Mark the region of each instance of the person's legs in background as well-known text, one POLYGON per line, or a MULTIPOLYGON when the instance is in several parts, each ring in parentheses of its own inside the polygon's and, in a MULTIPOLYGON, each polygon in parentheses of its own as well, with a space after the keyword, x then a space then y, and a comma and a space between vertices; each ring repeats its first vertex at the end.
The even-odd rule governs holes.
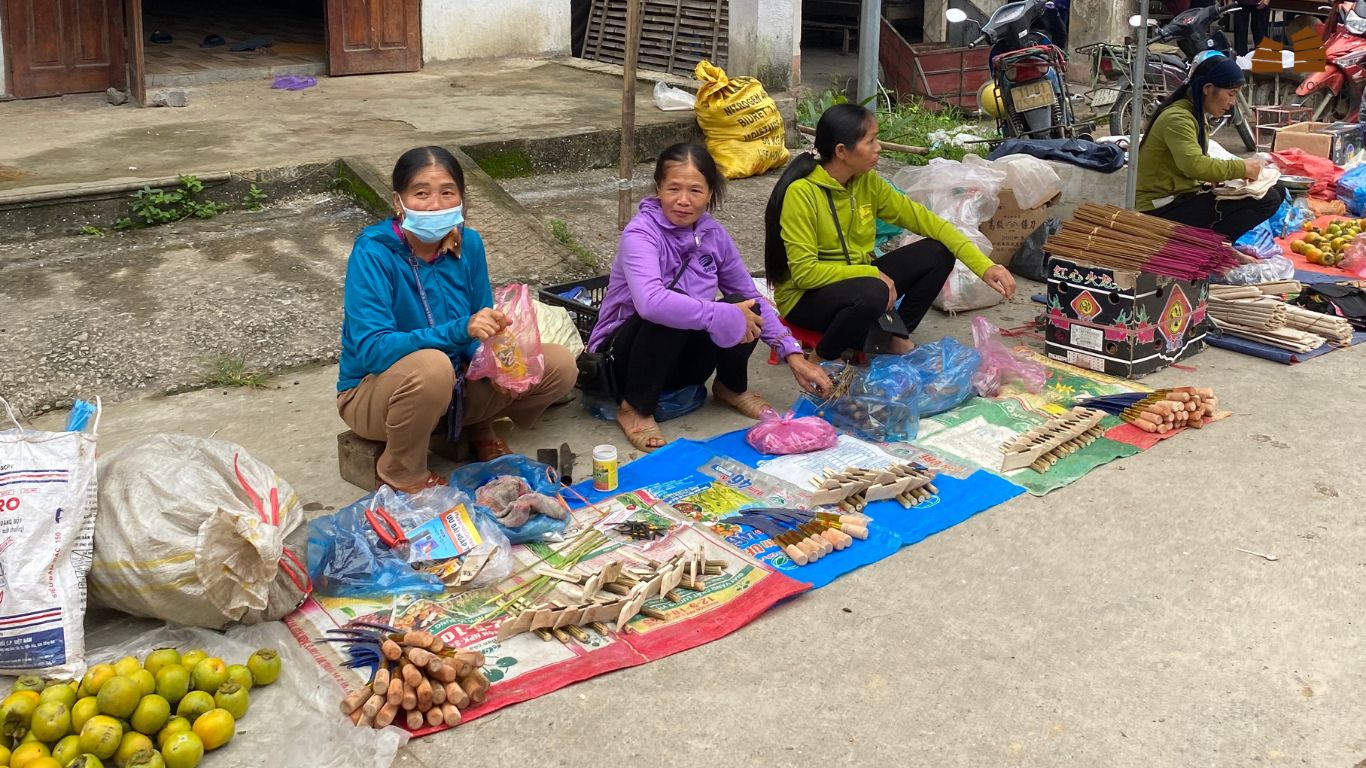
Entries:
MULTIPOLYGON (((879 269, 890 277, 896 285, 901 298, 898 312, 908 331, 914 332, 944 285, 954 267, 955 259, 947 247, 935 240, 925 239, 890 252, 875 263, 879 269)), ((915 347, 907 340, 893 339, 893 348, 903 353, 915 347)))
POLYGON ((814 351, 819 358, 825 360, 839 359, 847 350, 861 350, 869 330, 887 307, 888 291, 886 284, 876 277, 857 277, 805 292, 784 319, 799 327, 824 333, 814 351))
POLYGON ((342 419, 361 438, 385 442, 385 449, 378 461, 377 472, 379 479, 397 490, 414 491, 431 484, 435 478, 426 466, 431 434, 447 411, 452 394, 455 373, 450 359, 443 351, 427 349, 415 352, 402 358, 382 374, 368 376, 355 388, 339 395, 338 408, 342 419))

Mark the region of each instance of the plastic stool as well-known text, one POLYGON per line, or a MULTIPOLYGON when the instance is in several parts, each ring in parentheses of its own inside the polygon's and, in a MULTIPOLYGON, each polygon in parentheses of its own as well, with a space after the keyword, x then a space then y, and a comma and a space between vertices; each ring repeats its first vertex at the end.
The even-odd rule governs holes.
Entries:
MULTIPOLYGON (((802 347, 803 351, 813 350, 819 342, 823 333, 795 326, 783 321, 785 326, 802 347)), ((768 363, 776 366, 780 361, 777 350, 771 350, 768 363)), ((867 360, 866 354, 861 351, 856 356, 856 363, 860 365, 866 364, 867 360)))

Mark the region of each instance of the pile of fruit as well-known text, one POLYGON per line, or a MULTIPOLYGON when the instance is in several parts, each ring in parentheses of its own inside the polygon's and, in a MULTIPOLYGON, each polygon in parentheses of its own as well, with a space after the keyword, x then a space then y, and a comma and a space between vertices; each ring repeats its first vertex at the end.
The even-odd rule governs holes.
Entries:
POLYGON ((20 677, 0 706, 0 766, 23 768, 196 768, 206 753, 228 744, 236 733, 236 722, 245 716, 250 704, 250 689, 275 682, 281 672, 281 660, 275 651, 265 648, 252 654, 245 665, 229 665, 199 649, 182 654, 175 648, 163 648, 152 651, 143 662, 130 655, 112 664, 94 664, 80 681, 47 681, 35 676, 20 677))
POLYGON ((1345 258, 1348 245, 1366 228, 1366 219, 1346 219, 1332 222, 1327 227, 1319 228, 1308 222, 1302 226, 1307 235, 1302 239, 1291 242, 1291 249, 1294 253, 1302 255, 1308 262, 1328 266, 1336 266, 1345 258))

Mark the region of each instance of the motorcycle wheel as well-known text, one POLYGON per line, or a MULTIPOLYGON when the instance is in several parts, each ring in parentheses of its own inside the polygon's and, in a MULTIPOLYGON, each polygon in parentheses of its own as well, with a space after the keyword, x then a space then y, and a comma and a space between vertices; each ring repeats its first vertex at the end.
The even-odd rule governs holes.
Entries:
POLYGON ((1257 148, 1256 141, 1246 115, 1239 110, 1235 115, 1233 119, 1235 127, 1244 145, 1246 151, 1251 152, 1255 152, 1257 148))
MULTIPOLYGON (((1126 93, 1116 101, 1109 115, 1110 135, 1115 136, 1131 136, 1132 93, 1126 93)), ((1155 112, 1161 100, 1151 97, 1144 106, 1142 111, 1141 124, 1145 124, 1155 112)))
POLYGON ((1331 122, 1344 119, 1347 110, 1339 103, 1343 101, 1326 89, 1322 89, 1303 96, 1296 96, 1292 102, 1293 106, 1309 106, 1313 111, 1311 117, 1313 121, 1331 122))

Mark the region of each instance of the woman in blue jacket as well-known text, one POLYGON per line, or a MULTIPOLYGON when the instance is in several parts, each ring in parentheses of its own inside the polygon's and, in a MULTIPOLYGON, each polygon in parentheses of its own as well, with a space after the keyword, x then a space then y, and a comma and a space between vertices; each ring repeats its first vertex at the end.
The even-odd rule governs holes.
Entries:
POLYGON ((445 418, 445 436, 453 441, 466 426, 477 457, 483 462, 511 452, 493 429, 493 420, 508 416, 521 428, 531 427, 549 405, 563 398, 573 387, 577 373, 576 362, 564 346, 542 344, 545 368, 541 381, 519 397, 486 380, 464 381, 463 371, 481 342, 508 327, 510 320, 494 307, 482 237, 464 225, 465 181, 462 168, 447 150, 431 146, 412 149, 398 159, 392 175, 394 217, 368 227, 357 238, 347 265, 337 406, 342 418, 358 436, 387 444, 376 468, 380 481, 407 493, 440 482, 426 467, 430 438, 445 418))

